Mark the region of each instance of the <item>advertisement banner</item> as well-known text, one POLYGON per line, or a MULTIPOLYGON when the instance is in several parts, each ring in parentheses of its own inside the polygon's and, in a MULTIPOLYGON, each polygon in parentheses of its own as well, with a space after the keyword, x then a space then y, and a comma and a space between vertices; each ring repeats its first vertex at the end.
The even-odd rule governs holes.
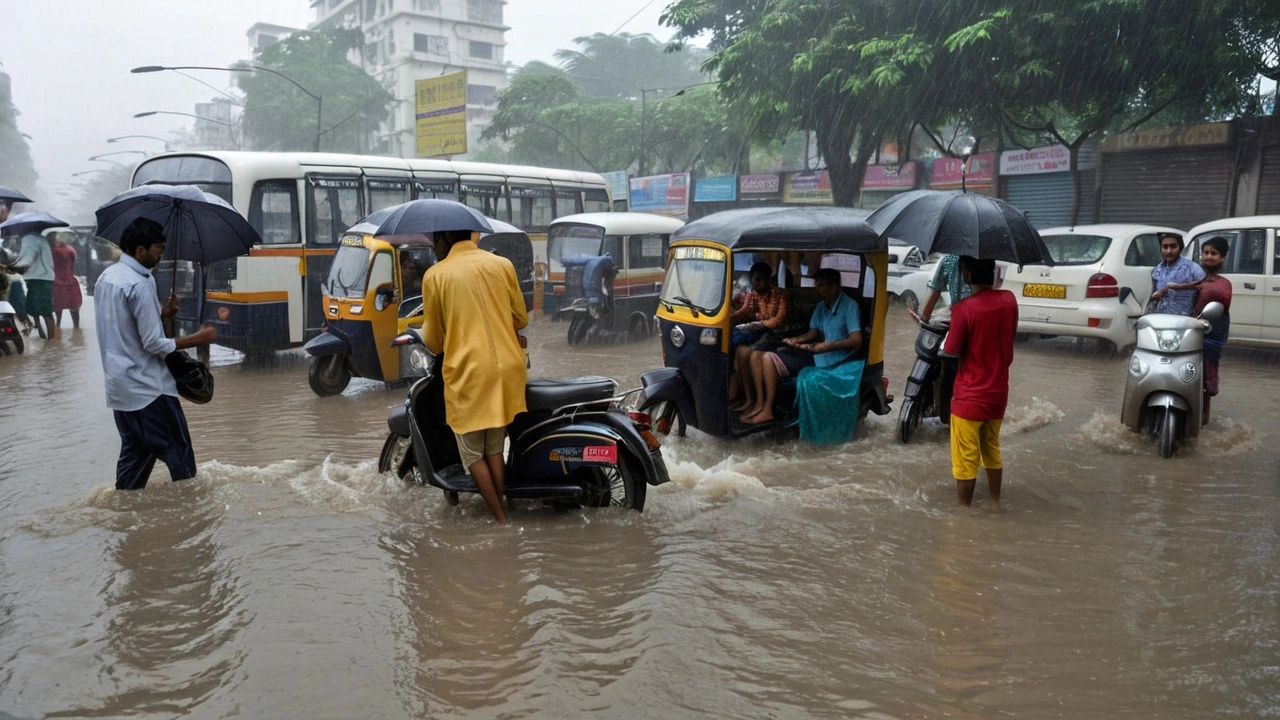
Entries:
POLYGON ((833 195, 828 172, 824 170, 819 172, 811 171, 786 173, 783 178, 782 197, 782 202, 786 203, 807 204, 833 204, 833 195))
POLYGON ((628 184, 626 171, 614 171, 601 174, 605 181, 609 186, 611 198, 615 201, 621 200, 629 196, 628 184))
POLYGON ((999 170, 1001 176, 1037 174, 1070 170, 1070 150, 1066 146, 1058 144, 1049 146, 1033 148, 1029 150, 1016 150, 1006 151, 1001 154, 999 170))
POLYGON ((935 159, 930 187, 937 189, 958 189, 962 187, 975 188, 990 188, 994 186, 996 161, 996 153, 993 151, 970 156, 966 159, 946 157, 935 159))
POLYGON ((906 190, 915 188, 917 163, 913 161, 898 166, 872 165, 866 167, 861 185, 862 190, 906 190))
POLYGON ((467 87, 466 70, 446 75, 415 81, 416 107, 416 157, 432 157, 467 153, 466 99, 467 87))
POLYGON ((738 176, 738 191, 740 196, 762 196, 777 195, 780 191, 780 179, 778 175, 772 174, 757 174, 738 176))
POLYGON ((689 195, 688 190, 689 173, 677 173, 676 174, 652 176, 630 179, 630 210, 634 212, 648 212, 667 215, 687 216, 689 195))
POLYGON ((1230 140, 1230 123, 1224 122, 1183 127, 1136 131, 1128 133, 1110 135, 1103 141, 1103 148, 1105 152, 1160 149, 1171 147, 1186 147, 1227 144, 1230 140))
POLYGON ((695 181, 694 202, 731 202, 736 200, 737 180, 736 176, 701 177, 695 181))

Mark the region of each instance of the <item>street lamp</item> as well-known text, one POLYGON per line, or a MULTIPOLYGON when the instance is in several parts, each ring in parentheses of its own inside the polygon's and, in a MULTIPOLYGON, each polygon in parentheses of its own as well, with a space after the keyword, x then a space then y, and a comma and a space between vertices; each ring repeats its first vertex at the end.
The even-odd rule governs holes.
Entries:
POLYGON ((124 150, 120 151, 115 151, 101 154, 89 157, 88 160, 98 160, 101 158, 113 155, 126 154, 139 154, 145 156, 149 155, 145 151, 137 150, 124 150))
POLYGON ((169 148, 169 141, 159 137, 151 135, 124 135, 126 136, 121 136, 109 138, 105 141, 108 143, 114 143, 124 139, 135 138, 151 139, 163 143, 167 152, 169 148))
POLYGON ((321 124, 323 101, 322 96, 315 94, 290 77, 273 69, 260 66, 230 67, 197 66, 136 66, 130 73, 148 73, 164 71, 199 70, 210 70, 228 72, 247 72, 260 71, 275 75, 291 83, 305 94, 314 99, 317 104, 316 129, 314 141, 314 151, 319 152, 322 132, 321 124))
POLYGON ((175 111, 146 111, 134 114, 133 118, 141 118, 159 114, 174 115, 189 117, 204 121, 229 127, 234 127, 233 123, 223 121, 195 114, 175 111))
MULTIPOLYGON (((642 101, 642 109, 640 133, 640 146, 638 170, 640 176, 646 176, 646 143, 647 93, 652 92, 659 92, 671 89, 672 88, 653 88, 647 89, 636 87, 641 91, 642 101)), ((708 81, 687 86, 678 90, 672 97, 683 96, 688 89, 707 85, 718 84, 718 81, 708 81)))
POLYGON ((75 177, 85 175, 96 173, 101 173, 105 172, 109 173, 113 170, 101 169, 92 169, 90 170, 73 173, 72 172, 71 177, 75 177))

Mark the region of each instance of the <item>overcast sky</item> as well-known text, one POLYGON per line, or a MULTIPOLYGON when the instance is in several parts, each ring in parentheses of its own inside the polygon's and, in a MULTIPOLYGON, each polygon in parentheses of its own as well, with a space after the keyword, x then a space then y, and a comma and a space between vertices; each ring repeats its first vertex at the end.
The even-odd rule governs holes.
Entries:
MULTIPOLYGON (((140 138, 108 144, 106 138, 132 134, 164 136, 192 121, 175 115, 134 119, 133 114, 156 109, 192 113, 193 105, 213 98, 215 91, 173 72, 133 75, 128 70, 139 65, 194 65, 227 66, 250 55, 246 30, 257 21, 304 28, 315 16, 308 0, 40 0, 19 5, 17 0, 0 0, 0 6, 7 6, 4 37, 0 38, 0 61, 11 78, 20 131, 28 134, 41 187, 24 189, 36 199, 65 191, 78 180, 71 173, 106 167, 105 161, 135 162, 142 156, 125 154, 90 162, 87 157, 119 150, 160 150, 160 143, 140 138)), ((665 41, 672 31, 657 24, 666 0, 507 0, 504 19, 509 28, 505 60, 520 64, 536 59, 554 63, 554 50, 573 47, 572 38, 603 32, 651 33, 665 41)), ((230 74, 207 72, 194 74, 217 88, 230 88, 230 74)))

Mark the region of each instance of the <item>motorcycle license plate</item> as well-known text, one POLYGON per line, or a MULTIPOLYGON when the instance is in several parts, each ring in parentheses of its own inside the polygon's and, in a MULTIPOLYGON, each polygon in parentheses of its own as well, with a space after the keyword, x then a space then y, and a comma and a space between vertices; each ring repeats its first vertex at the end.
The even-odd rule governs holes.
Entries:
POLYGON ((1065 285, 1039 283, 1028 283, 1023 286, 1022 295, 1028 297, 1056 299, 1066 299, 1066 289, 1065 285))

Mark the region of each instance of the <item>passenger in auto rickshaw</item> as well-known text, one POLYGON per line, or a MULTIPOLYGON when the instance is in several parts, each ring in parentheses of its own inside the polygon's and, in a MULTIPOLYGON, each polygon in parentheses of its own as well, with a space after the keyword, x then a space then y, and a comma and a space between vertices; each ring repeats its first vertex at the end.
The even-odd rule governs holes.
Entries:
POLYGON ((750 289, 738 296, 739 304, 730 317, 734 328, 731 339, 732 367, 729 390, 729 410, 743 411, 756 405, 758 396, 752 381, 750 359, 752 351, 768 351, 779 346, 790 318, 790 299, 786 292, 774 283, 772 267, 764 261, 753 263, 750 269, 750 289))
POLYGON ((813 311, 809 330, 801 335, 784 339, 782 348, 775 351, 753 351, 750 357, 752 377, 758 392, 759 403, 741 418, 744 423, 757 424, 774 420, 772 410, 779 377, 797 376, 796 403, 799 408, 801 437, 817 444, 833 444, 851 441, 859 412, 858 403, 863 361, 854 359, 863 342, 861 314, 857 302, 841 291, 841 272, 832 268, 821 268, 814 274, 814 282, 820 301, 813 311))

